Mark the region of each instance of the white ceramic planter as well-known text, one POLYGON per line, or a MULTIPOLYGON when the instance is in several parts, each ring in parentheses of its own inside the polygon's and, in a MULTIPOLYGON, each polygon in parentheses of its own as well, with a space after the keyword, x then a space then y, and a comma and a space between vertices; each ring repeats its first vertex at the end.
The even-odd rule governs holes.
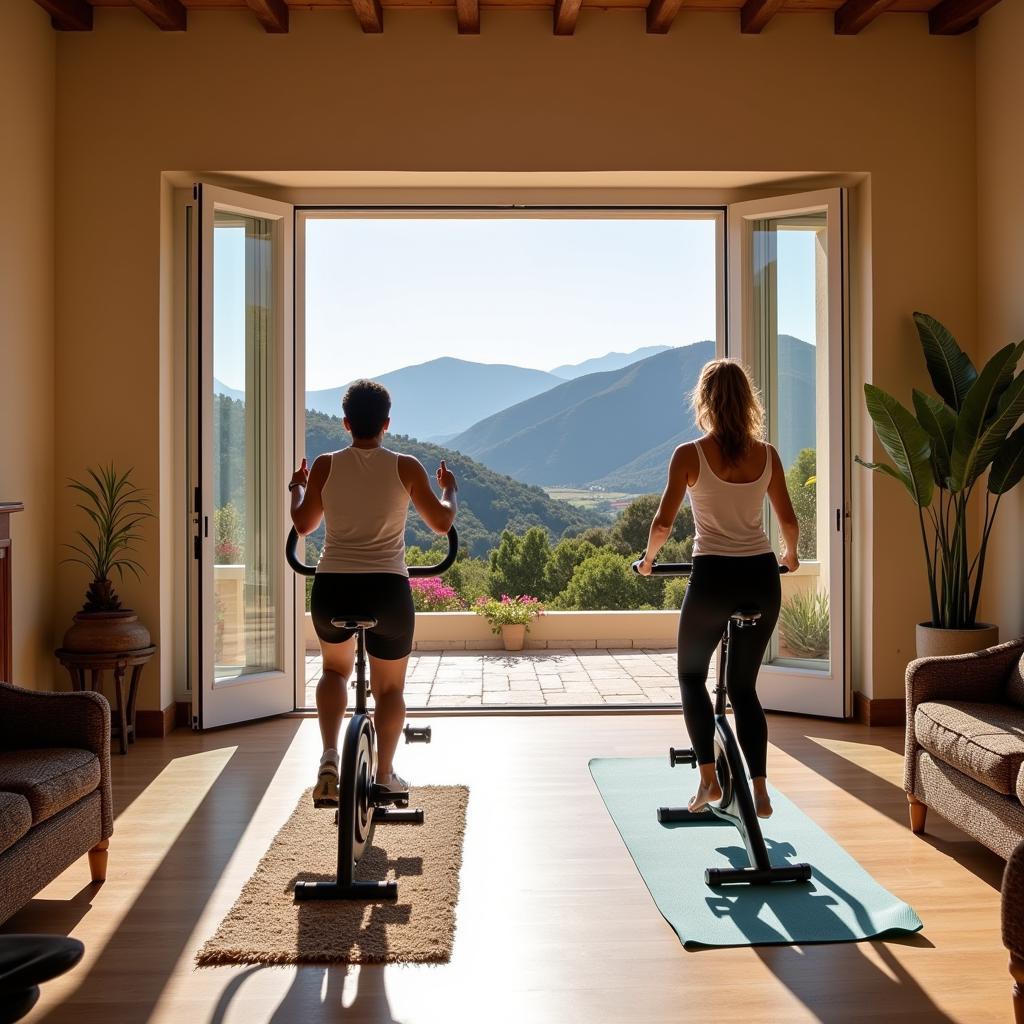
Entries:
POLYGON ((948 656, 976 652, 998 643, 998 626, 980 622, 974 629, 951 629, 937 628, 925 623, 918 623, 916 629, 916 649, 918 657, 948 656))

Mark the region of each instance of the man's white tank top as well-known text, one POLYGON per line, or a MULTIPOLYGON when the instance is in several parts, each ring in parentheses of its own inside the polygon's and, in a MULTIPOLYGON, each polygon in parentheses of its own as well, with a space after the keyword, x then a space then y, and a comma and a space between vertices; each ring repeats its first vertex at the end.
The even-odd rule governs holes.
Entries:
POLYGON ((749 556, 770 553, 772 548, 763 526, 763 509, 765 496, 772 476, 771 449, 765 443, 765 466, 760 476, 752 482, 736 483, 723 480, 713 472, 703 452, 701 442, 695 444, 699 458, 699 471, 697 480, 689 489, 695 527, 693 555, 749 556))
POLYGON ((397 454, 382 447, 362 448, 351 446, 332 455, 330 469, 322 490, 322 500, 326 529, 325 545, 316 572, 331 573, 391 573, 408 576, 405 558, 405 532, 410 496, 399 476, 397 454))

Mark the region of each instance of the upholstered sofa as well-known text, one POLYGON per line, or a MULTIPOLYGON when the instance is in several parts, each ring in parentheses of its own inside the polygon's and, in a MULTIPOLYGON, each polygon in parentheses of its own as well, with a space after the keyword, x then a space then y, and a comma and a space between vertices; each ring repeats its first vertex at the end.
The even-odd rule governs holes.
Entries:
POLYGON ((1017 1024, 1024 1024, 1024 841, 1016 849, 1007 863, 1002 886, 1002 930, 1004 943, 1010 953, 1010 971, 1014 980, 1013 995, 1013 1007, 1017 1024))
POLYGON ((911 828, 918 833, 923 832, 929 807, 1007 860, 1024 838, 1024 637, 974 654, 918 659, 908 666, 906 677, 907 724, 906 729, 905 787, 910 805, 911 828))
POLYGON ((54 878, 87 852, 93 881, 105 879, 108 846, 113 824, 110 770, 110 708, 104 696, 94 692, 35 692, 0 682, 0 923, 5 921, 54 878))

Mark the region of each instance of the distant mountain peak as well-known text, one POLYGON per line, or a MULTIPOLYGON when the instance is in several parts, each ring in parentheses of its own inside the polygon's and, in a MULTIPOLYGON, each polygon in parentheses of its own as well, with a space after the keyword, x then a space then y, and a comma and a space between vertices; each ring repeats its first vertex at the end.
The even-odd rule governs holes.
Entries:
POLYGON ((602 356, 591 358, 575 364, 564 364, 551 370, 552 374, 566 380, 574 379, 592 373, 619 369, 667 350, 675 346, 661 345, 653 345, 636 349, 630 352, 609 352, 602 356))

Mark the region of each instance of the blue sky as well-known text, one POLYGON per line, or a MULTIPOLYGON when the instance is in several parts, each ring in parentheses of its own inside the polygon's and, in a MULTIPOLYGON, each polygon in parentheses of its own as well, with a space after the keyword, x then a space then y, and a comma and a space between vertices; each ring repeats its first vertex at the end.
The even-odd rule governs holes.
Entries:
MULTIPOLYGON (((715 336, 715 248, 711 220, 632 219, 520 219, 359 218, 307 221, 306 282, 307 388, 316 389, 339 385, 360 376, 372 376, 444 355, 488 363, 503 362, 546 370, 614 351, 629 351, 647 345, 683 345, 715 336)), ((215 376, 231 387, 244 387, 244 241, 241 230, 220 228, 215 244, 215 376)), ((808 232, 782 232, 779 236, 779 331, 814 342, 813 250, 808 232)))

